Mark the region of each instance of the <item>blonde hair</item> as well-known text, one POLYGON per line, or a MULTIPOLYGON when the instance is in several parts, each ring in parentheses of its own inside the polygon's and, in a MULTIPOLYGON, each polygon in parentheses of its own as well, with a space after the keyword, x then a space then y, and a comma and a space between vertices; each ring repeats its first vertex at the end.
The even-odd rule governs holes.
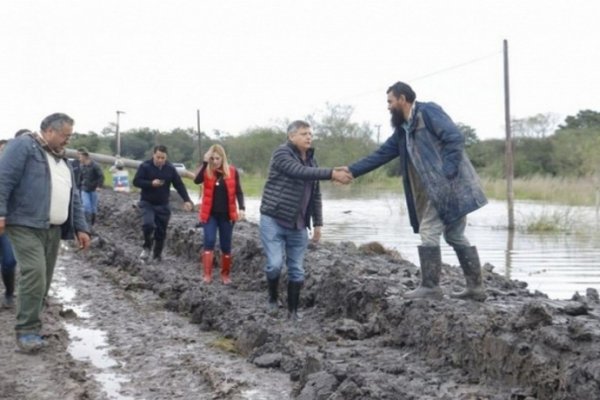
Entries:
MULTIPOLYGON (((213 144, 209 149, 210 153, 215 153, 221 157, 222 161, 221 169, 222 169, 221 173, 227 178, 230 176, 229 165, 225 151, 222 146, 218 144, 213 144)), ((214 178, 215 174, 214 169, 210 161, 207 166, 207 174, 210 178, 214 178)))

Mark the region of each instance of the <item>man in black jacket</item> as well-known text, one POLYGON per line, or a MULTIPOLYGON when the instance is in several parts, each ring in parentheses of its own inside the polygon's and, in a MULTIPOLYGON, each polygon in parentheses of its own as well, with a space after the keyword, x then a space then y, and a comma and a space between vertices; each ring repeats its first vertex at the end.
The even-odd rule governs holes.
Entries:
POLYGON ((143 233, 144 239, 143 250, 140 256, 143 262, 149 259, 151 251, 154 260, 160 261, 169 220, 171 213, 169 202, 171 183, 184 201, 184 210, 189 211, 193 210, 193 205, 181 178, 173 165, 167 161, 167 148, 163 145, 154 146, 152 159, 145 161, 139 166, 133 181, 133 185, 141 189, 141 196, 138 204, 143 214, 143 233))
POLYGON ((288 309, 290 319, 299 320, 297 311, 301 288, 304 281, 303 260, 308 241, 308 230, 313 226, 313 241, 319 241, 321 234, 321 228, 323 224, 321 194, 319 184, 319 180, 332 180, 343 183, 349 183, 352 178, 348 172, 340 169, 319 168, 314 157, 314 151, 311 147, 312 141, 312 129, 307 122, 298 120, 291 123, 287 129, 288 137, 287 143, 280 146, 274 151, 271 159, 267 181, 265 185, 261 201, 260 232, 261 240, 267 260, 265 268, 269 293, 269 309, 276 312, 278 305, 278 286, 280 274, 285 259, 288 270, 288 309))
POLYGON ((91 159, 87 150, 83 148, 78 150, 79 158, 79 188, 81 192, 82 203, 84 208, 85 217, 89 227, 91 228, 95 223, 98 205, 98 189, 103 187, 104 177, 102 169, 97 162, 91 159))

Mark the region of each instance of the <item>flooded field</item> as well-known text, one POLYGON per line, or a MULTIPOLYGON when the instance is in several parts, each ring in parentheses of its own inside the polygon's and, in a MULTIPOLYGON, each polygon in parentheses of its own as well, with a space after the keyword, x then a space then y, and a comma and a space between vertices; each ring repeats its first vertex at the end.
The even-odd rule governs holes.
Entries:
MULTIPOLYGON (((508 277, 528 282, 530 290, 540 290, 553 298, 568 299, 577 291, 584 294, 587 287, 600 288, 600 236, 597 217, 593 207, 570 207, 528 202, 517 202, 515 209, 515 222, 518 229, 511 234, 507 229, 507 205, 503 202, 491 201, 488 205, 468 216, 467 237, 479 250, 482 263, 489 263, 495 266, 495 271, 508 277), (540 219, 555 219, 569 230, 561 230, 549 233, 527 233, 525 225, 540 219)), ((383 193, 375 198, 325 199, 323 204, 325 225, 322 239, 335 242, 350 241, 360 244, 372 241, 378 241, 387 247, 397 250, 407 259, 418 265, 417 247, 420 237, 414 234, 408 220, 403 195, 395 193, 383 193)), ((247 202, 247 218, 254 222, 258 221, 260 198, 249 198, 247 202)), ((454 265, 459 265, 452 249, 444 243, 442 249, 444 262, 454 265)))

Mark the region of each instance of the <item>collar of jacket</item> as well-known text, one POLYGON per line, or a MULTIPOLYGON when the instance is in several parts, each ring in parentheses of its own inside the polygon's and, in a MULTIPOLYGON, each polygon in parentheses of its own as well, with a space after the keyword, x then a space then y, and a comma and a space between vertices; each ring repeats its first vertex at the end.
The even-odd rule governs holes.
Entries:
MULTIPOLYGON (((299 150, 292 142, 288 140, 286 144, 289 148, 291 148, 295 155, 297 155, 301 160, 301 154, 299 150)), ((314 148, 310 147, 312 148, 309 148, 306 154, 307 155, 307 159, 312 159, 314 154, 314 148)))

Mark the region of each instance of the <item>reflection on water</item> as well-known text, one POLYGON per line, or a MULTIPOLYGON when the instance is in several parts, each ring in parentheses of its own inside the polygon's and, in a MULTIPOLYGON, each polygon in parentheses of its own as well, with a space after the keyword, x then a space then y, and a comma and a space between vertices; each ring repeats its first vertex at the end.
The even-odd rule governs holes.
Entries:
POLYGON ((78 318, 78 324, 65 322, 65 327, 70 337, 69 352, 76 360, 90 362, 98 372, 92 374, 110 400, 132 400, 132 398, 121 394, 121 384, 130 381, 126 377, 112 370, 118 369, 119 365, 117 361, 110 357, 106 332, 101 330, 89 327, 91 317, 84 304, 78 304, 75 300, 77 293, 75 289, 67 284, 64 272, 65 265, 61 261, 67 256, 63 255, 57 264, 55 277, 51 292, 52 296, 60 300, 65 308, 74 310, 78 318))
MULTIPOLYGON (((568 207, 528 202, 517 202, 515 206, 515 224, 520 227, 542 215, 564 215, 573 231, 545 234, 527 233, 520 229, 514 232, 507 231, 507 205, 503 202, 491 201, 488 205, 469 215, 466 234, 472 244, 478 247, 482 263, 489 263, 495 266, 495 272, 527 282, 531 290, 539 290, 554 298, 568 299, 577 291, 584 294, 587 287, 600 288, 600 236, 594 207, 568 207)), ((358 244, 377 240, 387 247, 396 249, 407 259, 418 265, 418 252, 419 236, 413 233, 408 218, 403 195, 394 193, 384 193, 372 198, 333 199, 327 197, 323 203, 324 220, 323 239, 334 242, 352 241, 358 244)), ((248 198, 246 214, 249 221, 258 222, 260 198, 248 198)), ((442 247, 443 260, 452 265, 458 265, 458 261, 452 249, 444 243, 442 247)))

